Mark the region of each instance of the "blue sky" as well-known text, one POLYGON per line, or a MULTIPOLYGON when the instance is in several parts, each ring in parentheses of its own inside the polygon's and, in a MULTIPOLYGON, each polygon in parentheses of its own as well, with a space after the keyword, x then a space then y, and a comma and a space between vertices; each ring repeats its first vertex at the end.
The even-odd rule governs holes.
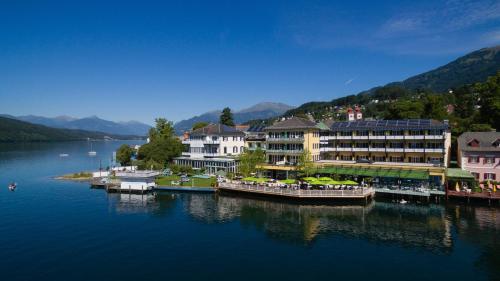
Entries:
POLYGON ((94 115, 116 121, 137 120, 152 124, 155 117, 163 117, 175 121, 225 106, 240 109, 262 101, 273 101, 296 105, 313 100, 328 100, 408 77, 444 64, 470 51, 500 43, 500 1, 480 0, 472 1, 202 1, 0 1, 0 113, 19 115, 30 114, 48 116, 68 115, 78 117, 94 115))

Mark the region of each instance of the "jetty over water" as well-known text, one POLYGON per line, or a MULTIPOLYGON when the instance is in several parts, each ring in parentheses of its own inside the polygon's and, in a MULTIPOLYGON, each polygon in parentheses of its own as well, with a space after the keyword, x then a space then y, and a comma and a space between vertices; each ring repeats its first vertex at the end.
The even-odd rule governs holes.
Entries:
POLYGON ((294 188, 273 187, 257 185, 251 185, 240 183, 232 183, 222 182, 217 188, 218 190, 225 191, 241 192, 255 194, 266 195, 290 198, 305 199, 340 199, 350 200, 363 199, 367 200, 372 198, 375 192, 373 188, 369 187, 360 187, 356 189, 348 190, 313 190, 294 188))

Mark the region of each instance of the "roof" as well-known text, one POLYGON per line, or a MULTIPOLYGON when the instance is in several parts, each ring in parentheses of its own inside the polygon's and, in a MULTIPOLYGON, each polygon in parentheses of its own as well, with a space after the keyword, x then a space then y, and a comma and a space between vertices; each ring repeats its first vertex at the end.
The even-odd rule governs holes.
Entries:
POLYGON ((293 117, 282 121, 280 121, 272 125, 265 128, 265 130, 270 130, 291 129, 317 129, 317 125, 315 122, 305 119, 297 117, 293 117))
POLYGON ((315 126, 319 129, 325 131, 329 131, 330 129, 328 125, 327 126, 324 122, 320 122, 315 126))
POLYGON ((232 127, 220 124, 211 124, 201 128, 195 130, 190 133, 191 136, 197 136, 216 135, 223 135, 240 136, 244 136, 244 133, 232 127))
POLYGON ((353 121, 335 122, 329 127, 334 131, 343 131, 366 130, 408 130, 431 129, 447 129, 449 128, 448 124, 434 120, 426 119, 407 119, 403 120, 385 120, 363 121, 365 120, 357 121, 353 121))
POLYGON ((447 178, 469 179, 475 179, 475 177, 469 172, 465 170, 463 170, 459 168, 449 168, 446 170, 446 174, 447 178))
POLYGON ((500 147, 493 146, 494 142, 500 139, 500 132, 466 132, 459 136, 457 142, 458 148, 463 151, 479 151, 500 152, 500 147), (477 140, 479 144, 478 148, 469 146, 467 144, 473 140, 477 140))
POLYGON ((257 124, 259 125, 253 125, 248 128, 247 132, 252 132, 256 133, 263 132, 263 131, 265 127, 265 125, 261 124, 257 124))

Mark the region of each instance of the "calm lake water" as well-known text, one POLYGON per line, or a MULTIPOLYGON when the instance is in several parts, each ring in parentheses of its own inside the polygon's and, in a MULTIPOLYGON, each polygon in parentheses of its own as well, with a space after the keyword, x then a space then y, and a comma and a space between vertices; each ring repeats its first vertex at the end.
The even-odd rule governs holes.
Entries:
POLYGON ((478 206, 452 205, 403 205, 385 202, 374 202, 367 206, 311 206, 256 199, 204 194, 173 193, 163 192, 155 196, 108 194, 102 190, 89 189, 88 184, 53 180, 54 176, 72 172, 98 168, 100 159, 104 167, 109 164, 111 153, 123 142, 97 142, 92 146, 99 154, 94 158, 87 157, 89 149, 87 142, 52 144, 0 145, 0 280, 313 280, 500 280, 500 209, 478 206), (19 188, 14 192, 9 192, 7 186, 10 181, 16 181, 19 188), (59 158, 60 153, 71 154, 66 158, 59 158))

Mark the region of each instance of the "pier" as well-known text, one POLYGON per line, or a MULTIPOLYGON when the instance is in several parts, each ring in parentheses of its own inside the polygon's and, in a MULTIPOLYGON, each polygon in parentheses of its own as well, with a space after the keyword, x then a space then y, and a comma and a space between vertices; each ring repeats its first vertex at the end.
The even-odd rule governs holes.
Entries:
POLYGON ((301 199, 345 199, 349 200, 350 199, 354 200, 363 199, 365 200, 372 199, 375 192, 373 188, 361 187, 351 190, 309 190, 288 188, 272 187, 256 185, 250 185, 234 183, 220 183, 217 189, 223 191, 242 192, 255 194, 301 199))

